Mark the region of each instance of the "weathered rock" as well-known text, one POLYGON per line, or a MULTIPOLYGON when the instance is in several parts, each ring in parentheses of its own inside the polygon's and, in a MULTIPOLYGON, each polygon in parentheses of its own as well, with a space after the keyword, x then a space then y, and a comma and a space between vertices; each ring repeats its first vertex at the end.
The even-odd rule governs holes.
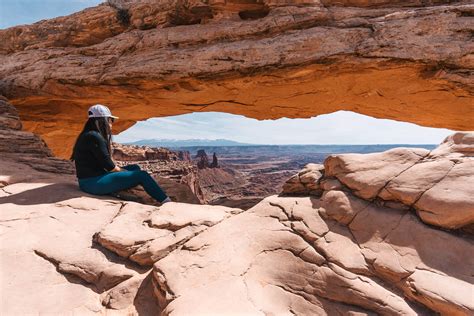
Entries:
POLYGON ((472 282, 466 282, 449 276, 422 270, 417 270, 406 279, 407 288, 405 292, 408 296, 422 303, 441 314, 450 315, 471 315, 474 310, 474 305, 472 297, 473 293, 473 289, 472 282))
POLYGON ((218 168, 219 166, 218 159, 216 153, 213 153, 213 156, 212 161, 210 165, 210 168, 218 168))
POLYGON ((422 125, 464 130, 473 130, 472 73, 472 3, 468 1, 322 1, 212 2, 167 0, 158 2, 146 0, 104 4, 72 15, 0 31, 0 94, 6 95, 22 114, 25 128, 42 136, 57 155, 67 158, 75 138, 82 126, 78 117, 83 117, 91 103, 106 103, 122 118, 115 125, 118 133, 138 121, 152 117, 182 114, 197 111, 222 111, 260 119, 287 117, 309 117, 341 110, 349 110, 376 117, 408 121, 422 125))
POLYGON ((184 160, 180 157, 186 157, 185 155, 165 148, 158 148, 146 146, 142 146, 124 145, 117 143, 113 143, 113 158, 118 161, 127 162, 150 161, 156 160, 167 161, 175 161, 184 160))
POLYGON ((435 184, 442 180, 453 167, 455 162, 448 160, 435 160, 419 163, 414 165, 396 177, 389 181, 387 185, 382 189, 379 195, 383 200, 396 200, 400 201, 404 204, 411 206, 418 201, 422 194, 423 194, 435 184))
MULTIPOLYGON (((324 173, 316 164, 306 168, 298 177, 311 185, 315 183, 326 189, 322 197, 268 197, 248 211, 223 207, 169 203, 156 207, 89 196, 79 191, 73 176, 41 172, 10 158, 0 161, 0 173, 6 184, 0 191, 1 216, 0 225, 2 262, 8 263, 2 270, 2 292, 8 293, 0 311, 7 314, 56 313, 103 314, 112 312, 121 315, 265 313, 278 314, 292 313, 325 315, 354 313, 400 315, 439 313, 449 315, 470 315, 474 310, 472 303, 474 259, 466 255, 474 251, 472 240, 464 234, 454 233, 426 225, 410 205, 408 209, 396 207, 419 195, 413 188, 425 188, 426 182, 418 180, 409 185, 411 177, 402 173, 392 178, 386 187, 394 200, 382 201, 378 195, 373 201, 358 198, 345 181, 345 173, 361 165, 364 156, 343 155, 328 159, 324 173), (383 207, 389 201, 393 207, 383 207)), ((452 191, 467 192, 462 174, 469 174, 471 159, 466 141, 461 151, 443 149, 443 155, 430 154, 405 171, 420 175, 419 166, 426 172, 432 171, 432 180, 451 166, 446 176, 426 192, 448 181, 452 193, 445 193, 445 204, 438 203, 432 208, 457 204, 462 198, 469 207, 470 200, 452 191)), ((416 151, 401 149, 377 155, 383 161, 375 164, 386 175, 386 162, 400 167, 394 156, 409 162, 416 151)), ((367 169, 359 168, 352 172, 365 174, 354 179, 373 179, 367 169)), ((450 213, 440 212, 438 218, 448 218, 450 213)), ((458 220, 468 212, 468 208, 459 212, 458 220)), ((371 163, 374 155, 365 155, 371 163)))
POLYGON ((210 166, 209 159, 205 150, 201 149, 200 148, 197 153, 195 157, 194 157, 197 161, 197 167, 200 169, 204 169, 209 167, 210 166))
MULTIPOLYGON (((413 314, 417 311, 405 302, 399 294, 381 286, 377 276, 368 268, 370 262, 365 260, 363 253, 347 228, 340 228, 324 233, 311 231, 317 240, 313 247, 312 241, 295 229, 302 221, 293 216, 295 211, 305 214, 313 214, 318 217, 316 202, 308 198, 283 198, 271 197, 250 210, 226 220, 210 228, 189 241, 179 250, 158 261, 154 266, 154 280, 158 288, 156 293, 162 304, 167 304, 164 314, 232 312, 237 313, 271 313, 278 314, 291 312, 329 314, 336 312, 371 312, 393 314, 413 314), (345 249, 354 254, 353 261, 348 260, 344 266, 344 257, 336 253, 344 243, 345 249), (243 230, 246 238, 241 238, 243 230), (342 229, 348 232, 341 235, 342 229), (363 276, 356 272, 367 274, 363 276)), ((384 220, 382 212, 379 219, 384 220)), ((307 230, 313 230, 305 225, 307 230)))
MULTIPOLYGON (((113 156, 118 165, 122 166, 130 164, 135 164, 139 165, 141 169, 150 173, 164 190, 172 200, 186 203, 201 204, 205 202, 204 194, 199 182, 197 168, 189 159, 189 152, 174 151, 164 148, 157 148, 145 146, 133 146, 114 143, 114 151, 113 156)), ((125 191, 125 194, 131 194, 140 202, 152 205, 159 205, 159 203, 149 196, 141 187, 125 191)))
POLYGON ((295 175, 286 182, 283 186, 282 194, 287 195, 320 195, 322 190, 319 182, 323 175, 324 169, 324 165, 318 164, 310 163, 303 168, 299 173, 295 175))
POLYGON ((447 137, 436 149, 432 151, 430 155, 434 157, 447 156, 455 158, 457 157, 470 156, 472 157, 474 154, 474 134, 467 132, 457 132, 447 137))
POLYGON ((356 195, 366 199, 374 199, 387 184, 391 180, 409 168, 413 166, 423 158, 429 154, 429 151, 424 149, 412 149, 396 148, 382 153, 364 154, 350 154, 330 156, 325 160, 325 169, 326 175, 335 177, 345 185, 351 189, 356 195))
POLYGON ((449 228, 459 228, 474 223, 474 159, 456 164, 447 174, 444 178, 426 191, 414 205, 423 221, 438 226, 449 228))
POLYGON ((125 268, 122 264, 109 261, 101 251, 92 247, 92 235, 99 229, 110 221, 122 205, 116 201, 103 200, 85 195, 79 191, 74 178, 68 175, 61 175, 39 172, 27 166, 2 157, 0 161, 0 175, 9 178, 9 182, 0 191, 0 228, 2 236, 1 249, 1 288, 2 294, 1 313, 7 315, 18 315, 43 313, 58 314, 76 313, 81 314, 91 314, 100 312, 103 308, 98 300, 98 293, 131 276, 137 272, 125 268))
MULTIPOLYGON (((436 149, 430 153, 426 150, 402 149, 390 150, 386 152, 366 155, 354 154, 331 156, 325 162, 327 176, 333 176, 353 191, 355 195, 369 200, 380 198, 386 201, 394 201, 402 203, 400 207, 414 208, 422 220, 427 223, 445 228, 454 229, 471 225, 474 221, 474 182, 473 165, 474 161, 472 133, 458 133, 449 137, 436 149)), ((339 203, 330 197, 340 193, 328 193, 329 203, 339 203)), ((337 204, 329 206, 329 210, 335 209, 337 204)))
MULTIPOLYGON (((0 95, 0 151, 2 158, 14 160, 28 165, 36 170, 64 174, 70 174, 74 173, 74 167, 71 162, 53 157, 50 150, 42 139, 33 133, 22 131, 22 124, 19 117, 17 109, 9 103, 7 99, 0 95)), ((1 178, 5 176, 0 173, 0 186, 9 183, 6 179, 1 178)))
POLYGON ((103 246, 121 256, 143 265, 151 265, 158 260, 166 256, 171 252, 196 235, 211 226, 215 225, 231 215, 239 212, 242 210, 216 206, 202 206, 180 203, 167 203, 159 208, 142 205, 128 205, 124 207, 119 215, 96 236, 96 240, 103 246))
POLYGON ((0 95, 0 129, 5 130, 21 130, 22 126, 18 113, 17 109, 9 103, 7 99, 0 95))

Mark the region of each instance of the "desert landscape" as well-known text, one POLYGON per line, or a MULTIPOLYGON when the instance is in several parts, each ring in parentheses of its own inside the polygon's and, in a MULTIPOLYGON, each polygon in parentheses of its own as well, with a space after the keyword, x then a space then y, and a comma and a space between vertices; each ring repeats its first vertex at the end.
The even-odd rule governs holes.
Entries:
POLYGON ((0 30, 0 315, 474 315, 474 178, 473 25, 474 5, 471 1, 345 0, 215 2, 188 1, 114 0, 70 15, 0 30), (118 133, 147 118, 203 111, 221 111, 261 119, 308 117, 343 110, 456 131, 433 147, 395 147, 362 153, 342 152, 304 153, 292 148, 210 149, 184 150, 114 144, 113 156, 118 165, 138 163, 166 189, 173 201, 162 205, 147 199, 140 188, 111 195, 90 195, 79 190, 73 164, 68 158, 90 104, 107 104, 121 119, 113 126, 118 133))
MULTIPOLYGON (((272 146, 268 145, 236 146, 193 146, 164 148, 158 147, 116 144, 114 158, 120 165, 137 164, 143 169, 153 174, 155 178, 176 201, 235 207, 247 210, 268 196, 281 193, 285 182, 309 163, 315 163, 322 164, 327 157, 333 154, 344 153, 368 153, 381 152, 398 147, 435 149, 434 145, 300 145, 272 146), (210 156, 206 151, 215 155, 215 166, 210 156), (190 198, 189 190, 196 196, 190 198), (183 186, 181 184, 187 185, 189 189, 183 186)), ((153 199, 149 198, 143 190, 137 189, 132 193, 138 195, 149 204, 154 204, 153 199)), ((148 141, 156 146, 160 144, 148 141)), ((146 141, 141 141, 137 143, 146 143, 146 141)))

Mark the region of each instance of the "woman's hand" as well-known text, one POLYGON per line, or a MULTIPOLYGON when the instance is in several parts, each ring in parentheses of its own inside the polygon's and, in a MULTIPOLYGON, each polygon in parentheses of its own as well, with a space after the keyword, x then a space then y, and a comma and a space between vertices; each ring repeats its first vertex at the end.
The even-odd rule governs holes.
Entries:
POLYGON ((118 172, 123 171, 125 170, 116 165, 114 169, 110 170, 110 172, 118 172))

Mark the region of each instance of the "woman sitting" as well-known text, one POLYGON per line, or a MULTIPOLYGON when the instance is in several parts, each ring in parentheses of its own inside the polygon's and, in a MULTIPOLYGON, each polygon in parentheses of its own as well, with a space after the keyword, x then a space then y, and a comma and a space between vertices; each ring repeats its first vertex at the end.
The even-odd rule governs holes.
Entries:
POLYGON ((106 195, 141 185, 149 195, 159 202, 162 203, 170 202, 171 200, 150 175, 145 171, 141 170, 138 165, 129 165, 122 168, 116 166, 111 157, 112 153, 111 144, 111 136, 112 124, 117 117, 113 116, 107 107, 99 104, 89 107, 88 119, 74 146, 71 160, 75 161, 76 171, 80 189, 85 192, 97 195, 106 195))

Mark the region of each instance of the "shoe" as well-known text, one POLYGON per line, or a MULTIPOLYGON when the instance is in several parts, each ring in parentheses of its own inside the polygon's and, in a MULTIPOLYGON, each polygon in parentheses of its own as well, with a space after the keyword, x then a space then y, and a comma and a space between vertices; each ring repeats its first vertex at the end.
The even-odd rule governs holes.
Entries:
POLYGON ((169 202, 173 202, 172 201, 168 196, 164 201, 161 202, 162 205, 169 202))

